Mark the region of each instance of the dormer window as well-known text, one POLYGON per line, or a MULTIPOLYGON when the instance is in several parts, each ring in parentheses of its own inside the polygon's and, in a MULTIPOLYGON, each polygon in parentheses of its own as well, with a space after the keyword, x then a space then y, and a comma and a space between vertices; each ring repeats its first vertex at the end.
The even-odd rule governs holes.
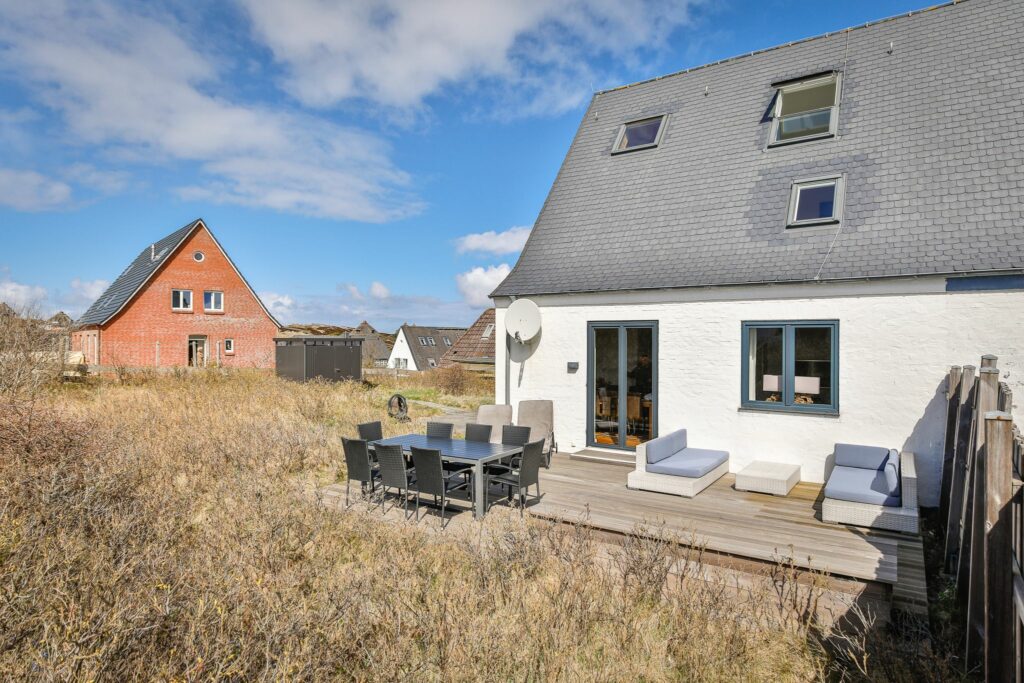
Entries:
POLYGON ((613 154, 623 152, 655 147, 659 144, 664 127, 665 115, 625 123, 621 128, 613 148, 613 154))
POLYGON ((839 223, 842 216, 844 183, 841 175, 821 178, 796 181, 792 187, 787 227, 796 227, 839 223))
POLYGON ((773 115, 771 138, 771 144, 775 145, 834 136, 836 132, 840 86, 839 74, 831 73, 800 80, 774 84, 778 88, 773 115))

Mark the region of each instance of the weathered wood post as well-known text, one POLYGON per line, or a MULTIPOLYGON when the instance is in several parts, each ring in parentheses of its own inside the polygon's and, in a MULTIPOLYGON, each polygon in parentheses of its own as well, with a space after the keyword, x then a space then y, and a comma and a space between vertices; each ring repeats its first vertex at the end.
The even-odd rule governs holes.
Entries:
POLYGON ((980 367, 982 368, 997 367, 998 357, 994 355, 990 354, 986 354, 981 357, 981 362, 980 367))
POLYGON ((997 368, 990 366, 981 368, 979 376, 976 416, 978 416, 970 477, 971 498, 965 525, 965 532, 969 530, 970 545, 969 551, 962 549, 961 569, 966 570, 967 598, 967 626, 966 661, 970 664, 978 661, 984 650, 985 612, 984 605, 985 563, 984 558, 986 482, 985 466, 986 430, 984 416, 995 409, 999 392, 998 380, 999 372, 997 368))
POLYGON ((940 492, 940 520, 943 527, 948 524, 951 481, 956 441, 956 433, 957 419, 960 402, 960 397, 962 368, 958 366, 952 366, 949 372, 946 389, 947 411, 940 492))
POLYGON ((975 367, 967 364, 962 370, 954 452, 950 486, 950 495, 945 548, 945 568, 947 572, 954 572, 958 569, 962 530, 961 526, 967 476, 967 458, 973 408, 976 392, 975 367))
POLYGON ((985 609, 984 668, 986 681, 1007 681, 1012 679, 1014 627, 1013 592, 1012 522, 1010 514, 1012 471, 1013 423, 1009 413, 992 411, 985 414, 986 433, 984 459, 985 481, 984 599, 985 609))

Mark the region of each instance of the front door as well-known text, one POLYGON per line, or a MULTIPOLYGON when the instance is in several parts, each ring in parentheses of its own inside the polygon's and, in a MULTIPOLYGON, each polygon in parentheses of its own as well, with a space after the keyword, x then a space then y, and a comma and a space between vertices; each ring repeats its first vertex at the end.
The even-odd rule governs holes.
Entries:
POLYGON ((657 436, 657 322, 597 322, 588 324, 588 445, 633 450, 638 445, 657 436))
POLYGON ((188 367, 205 367, 207 360, 207 336, 190 336, 188 342, 188 367))

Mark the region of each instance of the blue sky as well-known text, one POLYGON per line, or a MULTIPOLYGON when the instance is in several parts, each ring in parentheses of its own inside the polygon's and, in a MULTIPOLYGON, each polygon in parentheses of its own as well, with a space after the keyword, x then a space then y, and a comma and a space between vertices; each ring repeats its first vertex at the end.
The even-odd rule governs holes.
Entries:
POLYGON ((469 324, 487 303, 486 295, 512 266, 549 189, 592 92, 923 7, 927 0, 827 3, 794 0, 663 2, 655 0, 413 0, 317 1, 239 0, 224 3, 0 0, 0 299, 16 306, 80 314, 143 247, 196 217, 203 217, 261 296, 283 322, 372 323, 387 330, 403 323, 469 324))

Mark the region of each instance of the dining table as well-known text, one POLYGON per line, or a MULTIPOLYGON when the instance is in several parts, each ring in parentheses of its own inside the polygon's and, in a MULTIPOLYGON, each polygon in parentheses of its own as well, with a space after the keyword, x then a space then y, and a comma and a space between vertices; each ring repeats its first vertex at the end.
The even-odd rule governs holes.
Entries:
POLYGON ((463 439, 430 437, 423 434, 406 434, 373 441, 368 444, 372 447, 378 445, 400 445, 404 453, 409 455, 413 447, 438 450, 443 461, 470 465, 473 470, 474 504, 474 518, 481 519, 486 511, 484 467, 523 453, 523 445, 469 441, 463 439))

